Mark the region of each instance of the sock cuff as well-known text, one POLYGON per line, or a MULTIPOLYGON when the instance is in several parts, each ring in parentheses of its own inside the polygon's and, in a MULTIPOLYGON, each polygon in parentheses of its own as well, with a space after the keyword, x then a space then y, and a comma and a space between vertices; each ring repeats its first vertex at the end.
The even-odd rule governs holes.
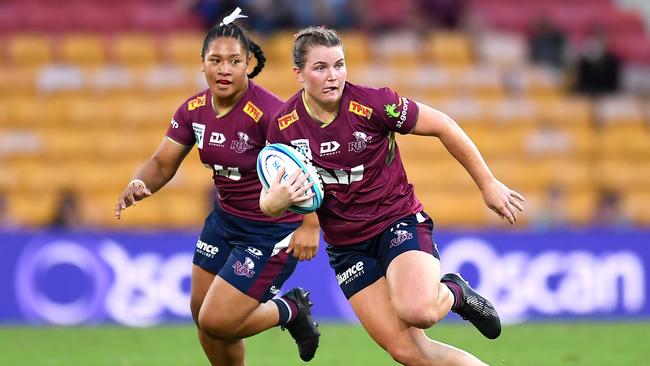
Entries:
POLYGON ((454 300, 452 306, 452 310, 456 310, 460 305, 462 297, 462 290, 459 285, 453 282, 449 281, 442 281, 442 283, 446 285, 450 290, 454 298, 454 300))

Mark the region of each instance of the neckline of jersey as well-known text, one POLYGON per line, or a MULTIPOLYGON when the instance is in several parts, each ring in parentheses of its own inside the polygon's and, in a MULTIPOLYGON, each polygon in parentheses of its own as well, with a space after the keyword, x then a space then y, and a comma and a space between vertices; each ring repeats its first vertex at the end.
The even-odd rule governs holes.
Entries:
POLYGON ((224 117, 230 113, 244 98, 244 97, 248 92, 250 89, 251 85, 251 81, 250 79, 246 85, 246 88, 240 96, 231 106, 220 113, 218 113, 214 104, 213 95, 211 91, 212 90, 209 90, 211 105, 212 109, 217 120, 224 117))
MULTIPOLYGON (((331 124, 340 114, 340 107, 344 95, 341 96, 341 100, 339 102, 339 107, 335 115, 328 121, 323 121, 316 117, 314 113, 311 110, 307 103, 306 96, 306 91, 307 90, 303 89, 301 96, 302 103, 307 113, 314 122, 319 123, 321 128, 325 128, 331 124)), ((345 85, 344 88, 345 91, 345 85)))

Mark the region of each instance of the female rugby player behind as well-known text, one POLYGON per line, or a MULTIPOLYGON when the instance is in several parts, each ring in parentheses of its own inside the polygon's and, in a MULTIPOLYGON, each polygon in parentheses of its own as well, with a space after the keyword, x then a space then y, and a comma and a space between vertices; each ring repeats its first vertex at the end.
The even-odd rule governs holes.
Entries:
POLYGON ((308 293, 300 288, 293 289, 281 297, 272 299, 295 268, 298 259, 309 259, 316 254, 319 237, 318 218, 288 213, 272 220, 259 210, 259 194, 261 186, 256 173, 256 160, 258 153, 265 144, 270 117, 282 103, 277 97, 251 80, 263 68, 265 60, 262 50, 232 21, 240 16, 239 9, 207 32, 201 53, 201 66, 209 88, 190 98, 178 108, 163 140, 155 153, 137 172, 120 197, 115 208, 115 215, 119 219, 123 210, 162 188, 173 176, 193 145, 197 145, 201 161, 213 170, 213 179, 218 191, 214 211, 207 217, 195 249, 191 291, 191 312, 198 329, 199 341, 212 365, 244 365, 244 338, 278 325, 288 329, 298 345, 300 357, 306 361, 314 357, 320 335, 311 316, 308 293), (251 52, 257 60, 257 66, 247 75, 251 52))
MULTIPOLYGON (((324 234, 331 265, 342 290, 369 335, 398 362, 407 365, 485 365, 478 358, 457 348, 429 339, 423 331, 441 320, 452 310, 471 322, 486 337, 493 339, 501 334, 500 320, 493 305, 474 290, 458 274, 441 274, 438 252, 432 237, 433 224, 415 195, 413 186, 409 184, 394 137, 395 132, 438 137, 452 156, 464 166, 480 189, 486 205, 511 223, 517 221, 517 211, 523 211, 523 197, 500 182, 493 176, 474 144, 456 123, 442 112, 399 96, 389 88, 377 89, 346 82, 347 73, 341 40, 334 30, 312 27, 300 31, 295 38, 293 56, 295 74, 304 87, 283 105, 269 127, 268 139, 270 143, 283 143, 293 145, 314 161, 324 183, 325 198, 317 213, 324 234)), ((267 194, 262 190, 260 204, 263 212, 275 217, 291 204, 286 186, 278 187, 276 179, 267 194)))

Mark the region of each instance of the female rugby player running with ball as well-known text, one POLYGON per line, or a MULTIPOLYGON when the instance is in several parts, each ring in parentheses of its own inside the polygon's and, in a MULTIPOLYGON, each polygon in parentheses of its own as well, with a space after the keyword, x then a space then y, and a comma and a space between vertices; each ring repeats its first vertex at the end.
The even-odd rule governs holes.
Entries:
MULTIPOLYGON (((325 199, 317 214, 324 234, 330 261, 342 290, 368 334, 398 362, 407 365, 485 365, 478 358, 457 348, 429 339, 423 331, 441 320, 452 310, 471 322, 486 337, 493 339, 500 335, 501 325, 496 311, 490 302, 475 291, 457 274, 441 274, 438 252, 432 237, 433 224, 415 195, 413 186, 409 184, 394 137, 395 132, 438 137, 452 156, 465 167, 482 193, 486 205, 511 223, 517 221, 517 211, 523 211, 522 196, 504 185, 493 176, 474 144, 456 123, 442 112, 400 96, 388 88, 377 89, 346 82, 347 73, 341 40, 334 30, 312 27, 300 31, 296 36, 293 50, 294 72, 304 87, 284 104, 269 127, 268 142, 292 145, 303 152, 316 166, 324 183, 325 199)), ((280 215, 292 202, 291 180, 280 185, 276 179, 267 192, 263 191, 260 200, 262 211, 271 216, 280 215)))

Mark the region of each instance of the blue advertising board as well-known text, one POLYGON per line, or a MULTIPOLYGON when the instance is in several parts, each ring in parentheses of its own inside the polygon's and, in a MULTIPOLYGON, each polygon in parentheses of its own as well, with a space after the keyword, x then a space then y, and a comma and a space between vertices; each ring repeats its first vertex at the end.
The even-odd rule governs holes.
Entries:
MULTIPOLYGON (((39 232, 0 233, 0 324, 80 325, 106 323, 143 327, 172 322, 191 322, 189 307, 191 263, 197 233, 189 232, 39 232)), ((593 231, 540 233, 477 232, 441 232, 436 234, 444 272, 460 272, 476 288, 493 302, 499 311, 504 323, 551 320, 650 319, 650 231, 614 232, 597 232, 593 231)), ((284 290, 298 285, 311 290, 315 316, 322 321, 354 321, 354 314, 340 291, 322 244, 317 257, 312 261, 300 263, 297 270, 284 286, 284 290)))

